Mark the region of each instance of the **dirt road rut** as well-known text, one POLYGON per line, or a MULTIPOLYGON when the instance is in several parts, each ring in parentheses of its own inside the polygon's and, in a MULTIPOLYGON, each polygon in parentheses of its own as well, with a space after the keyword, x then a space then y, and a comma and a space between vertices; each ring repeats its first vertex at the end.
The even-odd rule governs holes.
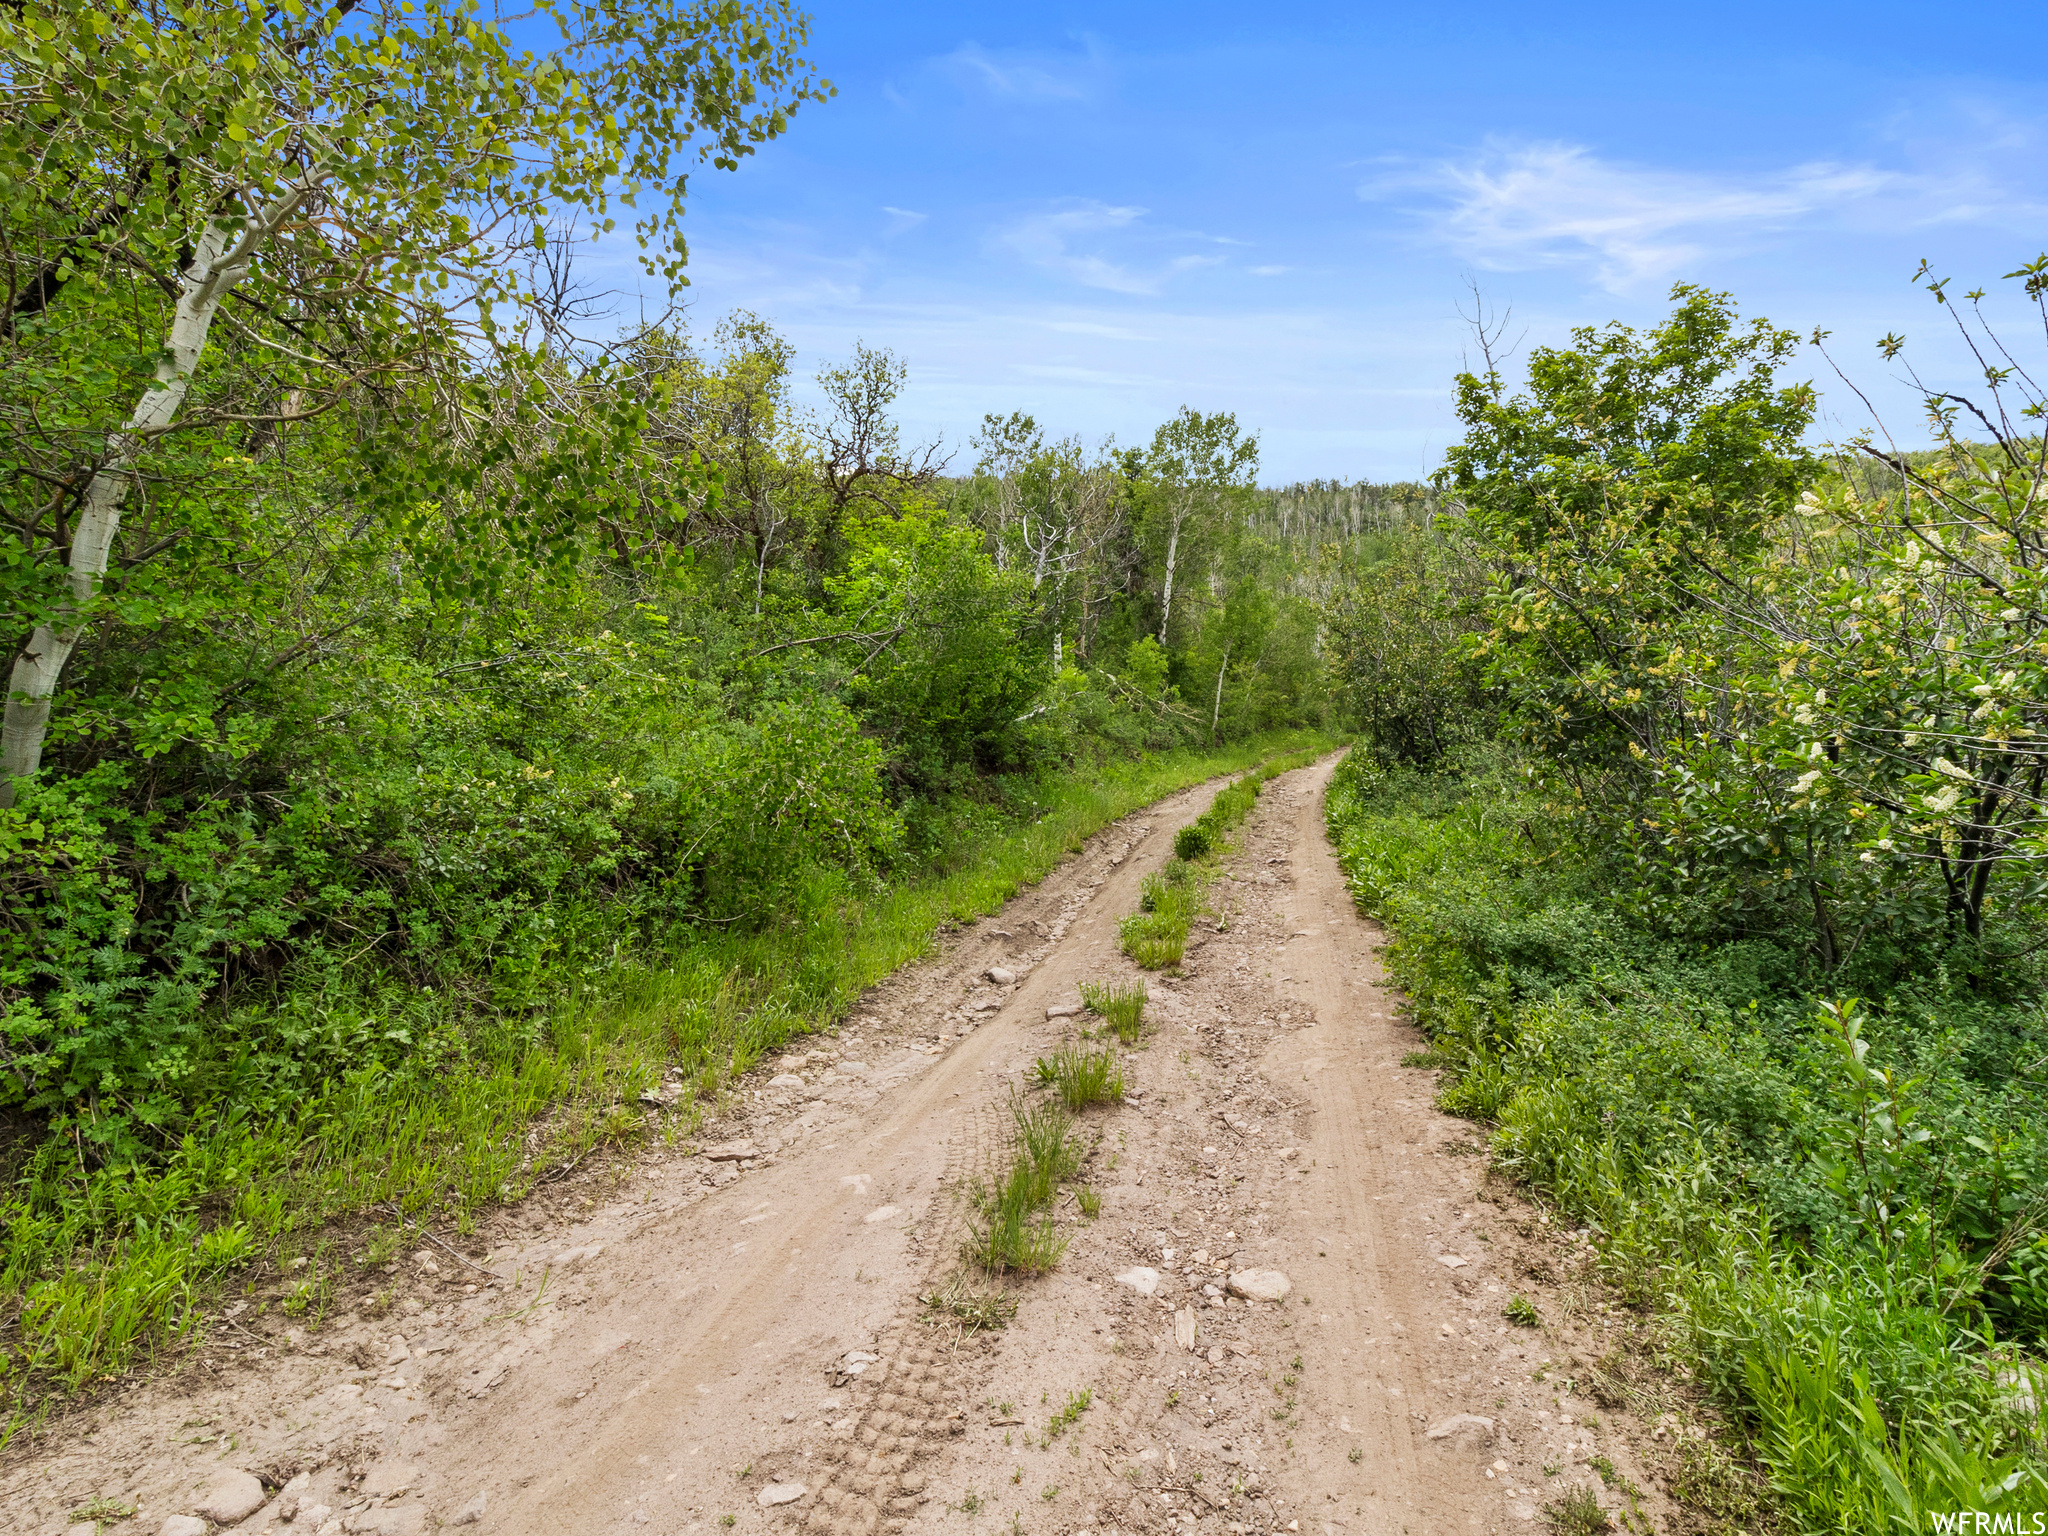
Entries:
POLYGON ((1148 1037, 1128 1055, 1131 1096, 1085 1114, 1093 1220, 1070 1190, 1058 1213, 1071 1244, 1054 1274, 1009 1288, 1020 1307, 1007 1328, 976 1330, 928 1300, 956 1278, 967 1187, 999 1148, 1011 1096, 1030 1094, 1033 1060, 1096 1021, 1062 1015, 1083 982, 1137 978, 1116 947, 1117 924, 1215 786, 1174 797, 1109 829, 1046 882, 868 995, 837 1037, 803 1041, 761 1070, 700 1152, 658 1150, 514 1212, 467 1260, 428 1244, 394 1262, 389 1295, 309 1336, 235 1323, 174 1380, 140 1384, 7 1458, 0 1530, 158 1532, 251 1472, 264 1501, 234 1529, 403 1535, 458 1524, 492 1535, 612 1531, 1039 1536, 1078 1531, 1314 1532, 1321 1536, 1530 1530, 1543 1505, 1583 1488, 1632 1529, 1662 1528, 1667 1516, 1613 1417, 1570 1395, 1604 1330, 1594 1298, 1553 1284, 1562 1239, 1493 1184, 1471 1127, 1433 1108, 1434 1073, 1401 1064, 1420 1042, 1379 977, 1376 930, 1355 915, 1322 831, 1321 798, 1334 759, 1268 784, 1176 976, 1149 977, 1148 1037), (1229 1278, 1250 1269, 1285 1275, 1279 1302, 1231 1296, 1229 1278), (1528 1295, 1547 1326, 1518 1328, 1502 1312, 1512 1295, 1528 1295))

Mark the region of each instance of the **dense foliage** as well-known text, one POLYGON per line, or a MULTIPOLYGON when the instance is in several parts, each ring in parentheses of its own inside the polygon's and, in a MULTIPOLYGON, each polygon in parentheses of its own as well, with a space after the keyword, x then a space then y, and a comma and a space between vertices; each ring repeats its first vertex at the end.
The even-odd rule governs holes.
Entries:
MULTIPOLYGON (((2041 397, 1980 320, 1957 316, 1989 366, 1980 395, 1928 391, 1932 452, 1855 441, 1828 458, 1803 446, 1815 392, 1777 381, 1794 339, 1760 322, 1741 326, 1727 297, 1681 286, 1670 321, 1644 334, 1614 325, 1531 355, 1527 392, 1510 395, 1497 369, 1459 379, 1465 435, 1437 480, 1449 511, 1402 541, 1348 553, 1325 608, 1335 683, 1372 745, 1345 766, 1330 801, 1331 826, 1359 904, 1394 928, 1393 964, 1451 1077, 1444 1103, 1494 1123, 1500 1157, 1593 1229, 1616 1281, 1679 1322, 1672 1367, 1694 1370, 1740 1421, 1796 1529, 1921 1531, 1928 1511, 2035 1511, 2048 1502, 2048 1444, 2037 1404, 2048 1333, 2048 1033, 2042 773, 2048 766, 2048 508, 2041 397)), ((2048 320, 2048 261, 2011 275, 2048 320)))
MULTIPOLYGON (((0 13, 0 610, 16 636, 0 782, 0 1141, 8 1238, 0 1278, 22 1380, 84 1380, 194 1317, 211 1275, 320 1251, 324 1220, 382 1198, 468 1207, 517 1193, 597 1140, 644 1129, 620 1104, 668 1070, 711 1097, 766 1044, 826 1021, 948 916, 983 911, 1139 798, 1250 760, 1249 739, 1321 720, 1321 670, 1295 543, 1260 514, 1257 441, 1228 416, 1185 411, 1135 448, 1051 441, 1023 415, 988 422, 973 466, 903 442, 890 414, 904 367, 873 348, 816 374, 821 410, 798 408, 794 349, 755 315, 693 337, 667 320, 592 343, 575 250, 634 205, 650 272, 679 281, 686 169, 731 167, 830 91, 803 57, 808 22, 783 4, 548 4, 512 20, 471 4, 118 8, 40 0, 0 13)), ((334 1262, 307 1269, 298 1304, 317 1309, 334 1262)))

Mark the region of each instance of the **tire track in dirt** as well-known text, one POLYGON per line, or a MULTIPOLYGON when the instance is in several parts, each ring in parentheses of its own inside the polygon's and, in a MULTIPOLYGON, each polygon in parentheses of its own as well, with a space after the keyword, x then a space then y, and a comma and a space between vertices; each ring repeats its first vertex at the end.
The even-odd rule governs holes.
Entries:
MULTIPOLYGON (((591 1185, 578 1222, 516 1236, 492 1255, 502 1283, 449 1298, 443 1265, 426 1250, 392 1266, 409 1315, 365 1316, 314 1339, 286 1333, 282 1359, 204 1357, 177 1382, 138 1382, 79 1421, 51 1428, 33 1454, 16 1452, 0 1481, 0 1530, 68 1530, 67 1511, 96 1499, 138 1507, 109 1530, 153 1531, 228 1466, 250 1468, 289 1490, 240 1527, 262 1530, 301 1506, 335 1531, 408 1533, 464 1516, 494 1532, 588 1529, 691 1526, 753 1504, 737 1476, 773 1424, 841 1423, 847 1404, 823 1392, 822 1365, 873 1344, 914 1309, 927 1259, 953 1219, 949 1191, 972 1154, 965 1129, 1019 1017, 1042 1017, 1046 995, 1076 985, 1066 965, 1033 962, 1104 949, 1157 853, 1153 831, 1199 815, 1222 780, 1178 794, 1114 824, 1003 912, 871 990, 844 1033, 864 1056, 850 1097, 817 1101, 788 1119, 773 1093, 757 1089, 720 1134, 760 1136, 762 1155, 739 1166, 649 1157, 638 1199, 591 1185), (996 959, 1027 970, 1020 985, 996 991, 978 980, 996 959), (998 1001, 993 1024, 973 1006, 998 1001)), ((923 1403, 932 1387, 930 1359, 889 1362, 923 1403)), ((868 1409, 838 1434, 881 1435, 868 1409)))

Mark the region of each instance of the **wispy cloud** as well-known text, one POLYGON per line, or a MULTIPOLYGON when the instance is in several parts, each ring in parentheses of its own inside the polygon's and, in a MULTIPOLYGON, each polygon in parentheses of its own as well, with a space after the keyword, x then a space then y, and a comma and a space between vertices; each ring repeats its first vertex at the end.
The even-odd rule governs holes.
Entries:
POLYGON ((1154 335, 1122 325, 1094 321, 1059 319, 1042 321, 1046 329, 1061 334, 1122 341, 1147 342, 1155 340, 1154 335))
POLYGON ((1471 157, 1381 176, 1361 187, 1361 195, 1377 201, 1422 192, 1429 201, 1422 214, 1434 236, 1482 266, 1508 270, 1589 263, 1601 285, 1618 292, 1672 277, 1704 256, 1752 244, 1759 238, 1898 189, 1901 177, 1866 165, 1809 164, 1744 179, 1614 163, 1574 144, 1492 142, 1471 157))
POLYGON ((889 218, 884 232, 886 236, 898 235, 925 223, 929 216, 925 213, 883 204, 882 211, 889 218))
POLYGON ((1081 52, 1071 54, 990 50, 977 43, 969 42, 934 61, 943 73, 988 95, 1019 101, 1079 101, 1096 95, 1106 82, 1109 62, 1093 39, 1084 39, 1081 52))
POLYGON ((1155 295, 1178 274, 1220 263, 1224 257, 1210 254, 1183 254, 1143 264, 1114 259, 1095 250, 1076 248, 1122 235, 1144 234, 1146 244, 1177 237, 1138 230, 1147 209, 1083 200, 1058 209, 1026 217, 998 233, 998 244, 1035 266, 1088 287, 1132 295, 1155 295))

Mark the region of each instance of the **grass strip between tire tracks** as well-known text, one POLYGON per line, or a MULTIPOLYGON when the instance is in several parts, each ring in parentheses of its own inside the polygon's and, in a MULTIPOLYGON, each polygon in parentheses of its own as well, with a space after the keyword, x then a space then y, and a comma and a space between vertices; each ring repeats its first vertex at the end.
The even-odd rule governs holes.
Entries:
POLYGON ((1217 874, 1216 858, 1230 846, 1227 835, 1248 817, 1266 780, 1313 763, 1321 752, 1312 750, 1276 757, 1258 766, 1218 793, 1208 810, 1175 834, 1174 853, 1163 868, 1143 881, 1140 910, 1123 918, 1118 935, 1124 953, 1143 969, 1154 970, 1177 965, 1184 953, 1188 934, 1202 906, 1202 893, 1217 874))

